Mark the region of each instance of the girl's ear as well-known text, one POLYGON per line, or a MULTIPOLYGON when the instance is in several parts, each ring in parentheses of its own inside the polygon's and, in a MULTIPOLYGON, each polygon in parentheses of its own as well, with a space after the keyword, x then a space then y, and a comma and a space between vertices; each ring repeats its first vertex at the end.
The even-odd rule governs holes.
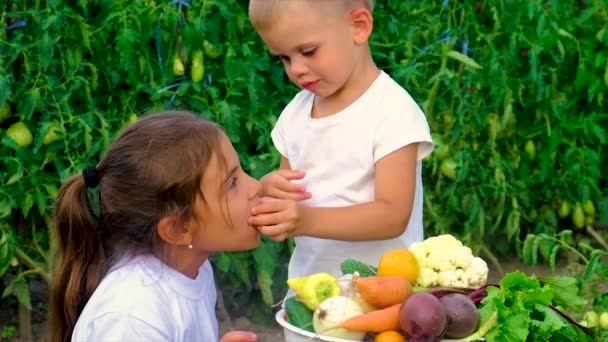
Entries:
POLYGON ((161 239, 167 243, 173 245, 179 245, 184 246, 189 245, 192 241, 192 232, 187 225, 181 224, 176 218, 168 216, 170 217, 165 217, 160 220, 157 227, 157 232, 161 239))
POLYGON ((365 8, 358 8, 351 11, 350 14, 350 18, 354 31, 354 42, 357 44, 362 44, 367 43, 368 39, 372 32, 373 28, 373 17, 371 13, 365 8))

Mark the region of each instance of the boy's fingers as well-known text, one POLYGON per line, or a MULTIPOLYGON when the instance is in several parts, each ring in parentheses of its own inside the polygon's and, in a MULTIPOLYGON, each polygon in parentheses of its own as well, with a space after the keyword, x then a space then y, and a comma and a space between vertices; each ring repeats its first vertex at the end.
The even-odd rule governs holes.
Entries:
POLYGON ((253 216, 249 217, 249 224, 253 226, 265 226, 276 225, 281 223, 280 216, 280 212, 271 211, 264 213, 258 213, 253 216))
POLYGON ((295 192, 288 192, 277 190, 274 192, 276 193, 275 197, 278 198, 282 199, 289 200, 299 201, 308 199, 312 197, 312 194, 309 192, 299 192, 301 191, 295 192))
POLYGON ((266 235, 270 238, 275 241, 282 241, 288 237, 287 231, 288 225, 286 224, 277 224, 279 225, 264 226, 260 226, 258 231, 262 234, 266 235))
POLYGON ((294 180, 301 179, 305 177, 305 173, 304 171, 296 170, 280 169, 279 171, 278 169, 278 174, 282 176, 284 178, 288 180, 294 180))

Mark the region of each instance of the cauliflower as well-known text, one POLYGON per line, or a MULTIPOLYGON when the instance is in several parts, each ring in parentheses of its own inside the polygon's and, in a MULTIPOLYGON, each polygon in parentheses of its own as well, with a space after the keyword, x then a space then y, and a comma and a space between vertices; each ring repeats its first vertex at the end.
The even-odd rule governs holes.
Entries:
POLYGON ((476 257, 472 259, 471 267, 465 270, 465 275, 468 281, 469 285, 475 287, 479 287, 484 285, 487 279, 489 270, 486 262, 482 258, 476 257))
POLYGON ((409 249, 415 255, 419 262, 420 270, 416 285, 426 287, 438 286, 455 287, 477 287, 483 285, 487 279, 488 271, 487 265, 483 259, 474 256, 471 249, 453 236, 449 234, 445 234, 428 238, 422 242, 413 243, 409 249))
POLYGON ((468 281, 465 275, 465 271, 461 269, 457 268, 447 271, 439 272, 438 277, 438 285, 446 287, 468 287, 469 285, 468 281))
POLYGON ((421 268, 420 269, 419 274, 416 282, 419 286, 426 287, 431 287, 435 286, 438 282, 438 273, 434 270, 429 268, 423 267, 421 268))

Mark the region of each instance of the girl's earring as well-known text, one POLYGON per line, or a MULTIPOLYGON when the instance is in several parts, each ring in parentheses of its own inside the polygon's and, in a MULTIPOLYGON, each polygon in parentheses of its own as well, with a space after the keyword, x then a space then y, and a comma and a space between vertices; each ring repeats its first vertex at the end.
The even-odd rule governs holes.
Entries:
POLYGON ((193 247, 192 243, 191 245, 190 243, 188 246, 189 249, 192 249, 193 247))

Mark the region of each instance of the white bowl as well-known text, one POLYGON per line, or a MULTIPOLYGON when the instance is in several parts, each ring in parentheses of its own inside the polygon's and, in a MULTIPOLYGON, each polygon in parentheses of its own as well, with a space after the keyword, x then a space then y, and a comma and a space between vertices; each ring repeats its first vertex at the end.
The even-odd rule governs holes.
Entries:
POLYGON ((285 320, 286 315, 284 309, 279 310, 275 316, 275 320, 283 327, 285 342, 307 342, 316 341, 339 342, 353 342, 353 340, 349 340, 333 337, 321 335, 304 330, 294 326, 289 323, 285 320))

